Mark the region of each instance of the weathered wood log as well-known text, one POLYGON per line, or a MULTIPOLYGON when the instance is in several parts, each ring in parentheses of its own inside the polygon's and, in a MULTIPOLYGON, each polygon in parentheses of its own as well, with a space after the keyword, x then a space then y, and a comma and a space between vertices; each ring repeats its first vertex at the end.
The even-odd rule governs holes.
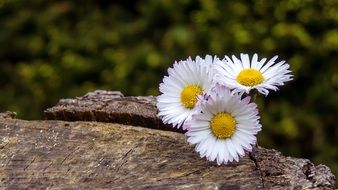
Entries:
MULTIPOLYGON (((257 147, 250 156, 246 156, 238 163, 232 163, 225 166, 218 166, 214 163, 201 159, 186 142, 184 135, 165 131, 153 130, 151 129, 173 130, 170 125, 164 125, 157 116, 156 101, 155 97, 124 97, 120 92, 96 91, 74 99, 63 99, 54 107, 47 109, 44 113, 47 119, 71 121, 98 121, 111 123, 83 122, 44 121, 27 121, 8 119, 14 115, 10 113, 0 114, 0 153, 1 159, 0 177, 1 187, 12 188, 88 188, 115 188, 119 189, 130 188, 145 188, 166 189, 179 188, 194 189, 198 188, 207 189, 211 188, 226 189, 334 189, 335 178, 328 167, 321 165, 316 166, 306 159, 298 159, 281 155, 278 151, 257 147)), ((182 133, 182 130, 174 130, 182 133)))
POLYGON ((56 106, 47 109, 44 112, 45 117, 50 120, 79 121, 94 121, 116 123, 138 126, 141 126, 156 129, 174 131, 183 133, 182 129, 171 128, 171 125, 166 125, 162 123, 161 119, 157 117, 156 97, 152 96, 133 96, 125 97, 120 91, 111 91, 97 90, 97 91, 88 93, 84 96, 73 99, 61 99, 56 106))
POLYGON ((91 122, 39 121, 26 121, 1 117, 0 122, 0 188, 17 189, 44 189, 49 188, 88 189, 171 189, 175 188, 196 189, 334 189, 334 177, 328 168, 323 165, 315 166, 308 160, 285 157, 277 151, 265 149, 260 147, 256 148, 251 157, 247 156, 238 162, 220 166, 200 158, 187 143, 184 134, 143 128, 118 124, 91 122))

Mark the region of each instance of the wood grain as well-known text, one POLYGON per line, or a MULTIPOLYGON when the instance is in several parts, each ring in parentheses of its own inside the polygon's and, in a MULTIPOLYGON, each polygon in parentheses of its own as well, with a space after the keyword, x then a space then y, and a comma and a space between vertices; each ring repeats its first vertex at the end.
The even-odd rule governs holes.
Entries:
POLYGON ((79 121, 94 121, 116 123, 131 125, 163 130, 173 131, 182 133, 185 132, 181 129, 174 128, 170 125, 166 125, 162 123, 161 119, 157 117, 156 97, 152 96, 133 96, 125 97, 120 91, 112 91, 96 90, 96 91, 88 93, 81 97, 77 97, 72 99, 62 99, 54 106, 45 110, 44 113, 45 117, 50 120, 79 121))
POLYGON ((322 165, 314 166, 309 160, 285 157, 277 151, 258 147, 250 157, 246 156, 237 163, 220 166, 200 158, 186 142, 185 136, 182 134, 119 124, 92 122, 38 121, 27 121, 0 117, 0 188, 15 189, 44 189, 48 188, 67 189, 189 189, 334 189, 334 177, 328 168, 322 165))
POLYGON ((181 188, 193 189, 198 188, 208 189, 221 188, 243 189, 261 188, 262 183, 259 172, 250 158, 246 157, 241 162, 219 167, 214 163, 201 159, 186 142, 184 135, 177 133, 113 124, 90 122, 35 121, 9 120, 1 119, 0 124, 0 139, 2 139, 0 146, 0 172, 1 186, 11 189, 22 188, 70 188, 83 189, 88 187, 93 188, 132 188, 158 188, 162 189, 181 188))
POLYGON ((237 163, 219 166, 200 157, 187 142, 182 130, 173 129, 170 125, 164 125, 157 116, 156 98, 152 96, 142 97, 126 97, 118 91, 103 91, 99 90, 73 99, 61 99, 57 105, 47 109, 44 113, 47 119, 52 119, 45 121, 26 121, 12 118, 16 115, 12 112, 0 113, 0 188, 15 189, 140 189, 334 189, 335 177, 326 165, 315 165, 308 160, 283 156, 279 151, 257 147, 250 155, 246 156, 237 163))

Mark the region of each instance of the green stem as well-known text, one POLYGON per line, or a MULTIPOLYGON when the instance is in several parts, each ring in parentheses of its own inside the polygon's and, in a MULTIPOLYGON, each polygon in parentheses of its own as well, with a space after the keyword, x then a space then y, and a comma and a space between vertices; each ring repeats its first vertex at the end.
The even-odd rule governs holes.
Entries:
POLYGON ((257 91, 251 91, 250 94, 249 94, 252 99, 253 102, 255 102, 257 97, 258 93, 257 91))

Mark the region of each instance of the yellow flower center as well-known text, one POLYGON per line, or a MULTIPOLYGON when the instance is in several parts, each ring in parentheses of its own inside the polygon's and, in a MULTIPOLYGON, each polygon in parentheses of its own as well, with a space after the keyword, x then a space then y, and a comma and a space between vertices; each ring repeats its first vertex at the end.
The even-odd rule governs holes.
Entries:
POLYGON ((235 127, 236 123, 235 119, 229 114, 224 112, 222 112, 217 114, 211 119, 210 124, 212 133, 218 138, 221 139, 225 139, 231 137, 235 131, 235 127))
POLYGON ((254 69, 243 69, 239 74, 236 79, 239 83, 245 86, 254 86, 260 84, 264 81, 264 77, 262 76, 261 72, 254 69))
POLYGON ((180 99, 184 107, 190 109, 194 108, 195 105, 197 101, 197 96, 203 92, 202 88, 197 85, 193 84, 191 84, 186 86, 185 86, 182 91, 180 95, 180 99))

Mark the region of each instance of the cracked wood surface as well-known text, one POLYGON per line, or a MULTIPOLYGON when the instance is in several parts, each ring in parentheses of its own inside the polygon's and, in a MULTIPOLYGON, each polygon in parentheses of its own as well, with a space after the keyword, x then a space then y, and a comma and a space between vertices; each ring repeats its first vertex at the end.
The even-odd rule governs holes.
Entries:
POLYGON ((220 166, 200 158, 198 154, 186 142, 185 136, 182 134, 119 124, 92 122, 42 121, 27 121, 0 117, 0 188, 17 189, 39 189, 52 188, 83 189, 87 188, 94 189, 183 189, 334 189, 334 177, 328 168, 323 165, 315 166, 308 160, 285 157, 277 151, 257 147, 251 156, 246 156, 238 162, 220 166))
POLYGON ((45 117, 50 120, 79 121, 94 121, 116 123, 124 124, 128 125, 141 126, 149 128, 172 131, 184 133, 182 129, 171 128, 171 125, 166 125, 162 123, 161 119, 157 117, 156 97, 152 96, 133 96, 125 97, 120 91, 112 91, 96 90, 96 91, 88 93, 81 97, 77 97, 73 99, 61 99, 57 104, 57 105, 47 109, 44 112, 45 117))
POLYGON ((48 188, 69 188, 84 189, 89 187, 94 189, 109 188, 128 188, 132 189, 143 188, 168 189, 175 188, 185 188, 194 189, 199 188, 208 189, 212 188, 235 189, 244 189, 261 188, 262 181, 253 161, 247 157, 236 163, 225 166, 218 166, 214 163, 201 159, 186 142, 184 135, 177 133, 116 124, 89 122, 37 121, 27 121, 12 119, 0 119, 0 158, 0 188, 16 189, 21 188, 35 189, 48 188))
MULTIPOLYGON (((10 112, 0 113, 0 187, 12 189, 21 188, 32 188, 36 189, 53 188, 82 189, 86 188, 99 189, 105 188, 124 189, 227 189, 334 189, 335 178, 328 167, 321 165, 316 166, 307 159, 300 159, 283 156, 279 151, 257 147, 250 156, 246 156, 237 163, 220 166, 200 158, 187 143, 184 135, 167 131, 173 129, 168 125, 164 125, 157 116, 155 97, 124 97, 120 92, 103 91, 99 90, 74 99, 63 99, 55 106, 48 109, 44 112, 47 119, 67 121, 29 121, 10 119, 16 115, 10 112), (90 121, 94 122, 84 122, 79 120, 90 121)), ((183 133, 182 129, 173 131, 183 133)))

